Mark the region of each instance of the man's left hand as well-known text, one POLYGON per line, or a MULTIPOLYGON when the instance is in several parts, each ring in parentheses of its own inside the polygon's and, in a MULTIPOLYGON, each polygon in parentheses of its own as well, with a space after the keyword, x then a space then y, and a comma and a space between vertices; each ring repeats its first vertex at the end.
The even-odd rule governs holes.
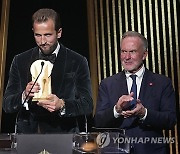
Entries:
POLYGON ((49 96, 48 94, 47 100, 40 101, 36 104, 40 106, 41 106, 46 109, 50 112, 53 112, 59 110, 64 107, 65 103, 63 99, 59 99, 56 95, 52 94, 50 94, 49 96))
POLYGON ((136 107, 132 110, 122 111, 121 115, 123 115, 125 119, 126 118, 133 116, 138 116, 139 118, 143 118, 145 115, 145 111, 146 113, 145 107, 142 105, 140 100, 138 98, 137 100, 136 107))

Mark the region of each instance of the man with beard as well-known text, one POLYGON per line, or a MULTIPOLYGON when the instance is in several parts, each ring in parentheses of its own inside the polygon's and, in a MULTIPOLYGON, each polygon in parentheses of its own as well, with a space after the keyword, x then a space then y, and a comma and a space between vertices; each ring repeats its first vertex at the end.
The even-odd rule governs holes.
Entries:
MULTIPOLYGON (((89 69, 87 59, 81 55, 69 49, 57 41, 61 38, 62 32, 60 18, 58 13, 51 9, 43 8, 35 12, 32 17, 32 28, 37 46, 22 53, 15 56, 11 65, 8 83, 4 95, 3 109, 8 113, 17 112, 16 124, 18 133, 38 133, 36 132, 45 133, 72 132, 78 132, 80 127, 79 119, 85 115, 91 115, 93 109, 93 105, 89 69), (45 100, 32 101, 33 98, 42 88, 39 82, 32 81, 32 76, 30 72, 30 68, 35 61, 41 59, 52 64, 52 70, 50 74, 52 93, 48 95, 45 100)), ((44 63, 40 66, 43 67, 44 63)))

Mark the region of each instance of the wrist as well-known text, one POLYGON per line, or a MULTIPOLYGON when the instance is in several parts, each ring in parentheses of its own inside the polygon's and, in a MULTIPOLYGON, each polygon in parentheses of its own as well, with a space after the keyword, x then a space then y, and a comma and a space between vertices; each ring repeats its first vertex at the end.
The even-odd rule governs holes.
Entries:
POLYGON ((140 120, 141 119, 145 116, 147 111, 146 112, 147 109, 143 107, 139 115, 140 120))
POLYGON ((22 93, 22 95, 23 101, 26 97, 26 94, 24 90, 22 93))
POLYGON ((62 99, 60 99, 61 106, 60 107, 58 111, 58 112, 60 116, 60 117, 64 115, 65 115, 66 110, 65 107, 65 101, 62 99))
POLYGON ((122 108, 117 106, 118 105, 115 105, 115 109, 117 113, 121 114, 122 110, 122 108))
POLYGON ((65 103, 64 99, 60 99, 60 106, 59 110, 61 111, 65 109, 65 103))

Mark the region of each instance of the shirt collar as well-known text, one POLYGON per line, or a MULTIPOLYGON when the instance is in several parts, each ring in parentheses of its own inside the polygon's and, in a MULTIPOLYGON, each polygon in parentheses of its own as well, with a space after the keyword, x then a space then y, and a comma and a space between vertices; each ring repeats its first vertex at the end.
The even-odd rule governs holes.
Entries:
MULTIPOLYGON (((134 75, 138 75, 136 76, 139 77, 139 78, 143 76, 145 71, 145 70, 144 63, 140 70, 135 73, 134 75)), ((127 78, 131 77, 129 76, 133 74, 127 71, 125 71, 126 78, 127 78)))
POLYGON ((57 48, 53 51, 55 52, 52 52, 56 54, 56 58, 57 57, 60 47, 60 45, 58 41, 57 48))

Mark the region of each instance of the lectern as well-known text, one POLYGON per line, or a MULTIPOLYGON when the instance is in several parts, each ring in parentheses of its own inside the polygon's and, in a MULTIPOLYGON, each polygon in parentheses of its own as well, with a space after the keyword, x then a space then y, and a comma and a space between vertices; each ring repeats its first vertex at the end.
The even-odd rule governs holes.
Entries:
POLYGON ((18 154, 49 154, 71 154, 72 152, 72 145, 73 139, 72 141, 73 135, 74 134, 30 134, 18 134, 16 140, 17 138, 17 150, 18 154))

